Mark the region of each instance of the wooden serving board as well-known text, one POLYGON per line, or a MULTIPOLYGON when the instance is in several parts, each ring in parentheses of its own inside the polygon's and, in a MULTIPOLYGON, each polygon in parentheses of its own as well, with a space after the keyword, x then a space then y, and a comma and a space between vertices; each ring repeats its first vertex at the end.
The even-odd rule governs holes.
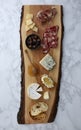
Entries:
POLYGON ((62 45, 63 31, 62 14, 62 6, 60 5, 34 5, 28 6, 30 5, 26 5, 22 7, 21 21, 20 30, 20 34, 21 44, 20 42, 21 50, 21 61, 22 59, 21 70, 22 74, 21 77, 21 86, 22 90, 21 91, 21 102, 20 109, 18 113, 18 123, 23 124, 43 123, 52 122, 54 119, 56 115, 58 105, 59 93, 59 89, 61 69, 62 45), (35 17, 34 18, 33 20, 36 24, 39 30, 38 34, 42 40, 43 33, 45 32, 46 27, 55 25, 59 25, 58 38, 59 36, 58 47, 54 49, 50 49, 49 54, 51 54, 54 58, 56 62, 56 65, 53 70, 49 71, 45 70, 39 63, 39 61, 46 55, 42 53, 42 51, 41 47, 35 50, 31 50, 26 47, 25 42, 27 36, 32 33, 36 33, 32 31, 25 32, 25 21, 26 15, 27 13, 31 13, 35 16, 37 16, 36 15, 38 11, 48 9, 52 7, 55 7, 57 11, 57 13, 55 17, 51 22, 47 22, 47 23, 43 25, 38 21, 36 17, 35 17), (49 91, 49 89, 43 86, 43 84, 42 84, 40 79, 42 74, 48 74, 54 80, 56 84, 55 87, 50 89, 50 97, 49 100, 44 100, 42 96, 39 100, 32 100, 28 97, 27 92, 27 88, 31 83, 35 82, 39 83, 43 87, 44 91, 49 91), (48 104, 49 108, 48 109, 46 118, 43 120, 33 120, 30 115, 29 113, 31 106, 37 102, 39 101, 43 101, 48 104), (30 68, 32 65, 32 63, 36 66, 39 72, 36 76, 31 76, 31 74, 29 74, 30 68))

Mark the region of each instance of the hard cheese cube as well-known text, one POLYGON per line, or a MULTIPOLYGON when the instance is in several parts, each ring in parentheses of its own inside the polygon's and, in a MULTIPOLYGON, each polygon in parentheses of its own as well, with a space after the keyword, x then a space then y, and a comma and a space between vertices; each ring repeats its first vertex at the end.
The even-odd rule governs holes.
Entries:
POLYGON ((38 29, 35 25, 33 29, 32 28, 33 31, 38 32, 38 29))
POLYGON ((26 25, 28 26, 34 23, 33 22, 31 19, 27 19, 29 20, 26 20, 26 25))
POLYGON ((29 25, 29 28, 32 29, 33 29, 33 28, 35 25, 35 23, 31 23, 33 24, 29 25))
POLYGON ((26 25, 25 28, 26 31, 29 31, 30 29, 30 27, 26 25))
POLYGON ((26 17, 27 21, 29 19, 33 19, 33 14, 27 14, 26 17))

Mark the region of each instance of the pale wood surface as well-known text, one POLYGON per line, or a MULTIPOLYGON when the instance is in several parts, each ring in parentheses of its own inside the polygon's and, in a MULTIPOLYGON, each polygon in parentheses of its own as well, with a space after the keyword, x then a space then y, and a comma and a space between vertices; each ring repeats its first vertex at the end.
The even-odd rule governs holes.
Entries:
POLYGON ((35 16, 36 16, 37 12, 40 10, 45 9, 43 10, 48 9, 54 5, 41 5, 43 6, 39 5, 33 6, 34 5, 30 6, 26 5, 24 6, 23 17, 21 29, 22 43, 23 47, 23 51, 25 67, 25 123, 39 123, 44 122, 42 123, 48 122, 49 117, 52 110, 53 105, 56 99, 56 92, 57 84, 54 88, 50 89, 50 95, 50 99, 49 100, 45 100, 41 97, 40 99, 35 101, 36 100, 31 100, 27 95, 27 88, 31 83, 36 82, 37 82, 43 86, 43 90, 49 90, 49 89, 48 89, 42 85, 41 81, 40 80, 41 75, 44 74, 48 74, 56 83, 60 82, 58 81, 59 73, 60 59, 61 49, 61 45, 62 31, 61 14, 62 16, 61 11, 61 6, 57 5, 55 7, 57 10, 57 14, 54 19, 50 22, 45 24, 46 25, 43 25, 39 22, 38 21, 35 16), (39 61, 46 55, 42 53, 42 49, 40 48, 36 50, 32 50, 34 51, 28 49, 25 44, 25 40, 27 36, 28 35, 32 33, 36 33, 31 31, 30 31, 26 33, 25 28, 25 18, 27 13, 32 13, 34 14, 34 18, 33 20, 36 24, 39 29, 38 35, 42 38, 42 34, 44 33, 46 27, 55 25, 59 25, 58 38, 59 36, 58 47, 55 49, 50 49, 50 52, 49 52, 54 58, 56 62, 56 65, 53 70, 49 71, 46 71, 39 63, 39 61), (37 102, 39 101, 43 101, 47 103, 49 107, 48 111, 47 112, 47 116, 45 120, 43 121, 35 121, 30 117, 29 113, 31 106, 32 105, 37 102), (29 70, 28 66, 32 64, 31 63, 30 61, 31 60, 33 64, 34 63, 37 67, 39 71, 39 74, 36 76, 30 76, 28 73, 28 68, 29 70), (27 53, 25 51, 26 49, 28 53, 28 56, 27 53), (29 61, 29 56, 30 58, 30 59, 29 61))

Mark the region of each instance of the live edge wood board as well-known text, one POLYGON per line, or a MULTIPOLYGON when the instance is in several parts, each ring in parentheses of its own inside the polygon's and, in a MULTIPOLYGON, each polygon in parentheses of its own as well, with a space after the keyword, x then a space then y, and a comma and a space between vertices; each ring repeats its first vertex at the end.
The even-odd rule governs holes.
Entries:
POLYGON ((20 40, 21 58, 21 101, 20 108, 18 113, 17 118, 19 124, 28 124, 45 123, 54 121, 57 112, 59 97, 60 80, 61 76, 61 67, 62 49, 63 29, 63 21, 62 23, 63 15, 63 9, 62 5, 26 5, 22 7, 21 19, 20 30, 20 40), (25 43, 26 37, 30 34, 35 33, 39 35, 42 40, 43 33, 44 33, 46 28, 48 25, 52 26, 57 25, 59 26, 58 37, 59 37, 58 44, 57 48, 51 49, 50 48, 49 54, 53 56, 56 62, 56 65, 53 70, 49 71, 45 70, 39 63, 39 61, 46 55, 42 53, 42 51, 41 47, 35 50, 31 50, 27 48, 25 43), (43 85, 40 80, 41 75, 43 75, 44 74, 48 74, 54 80, 56 84, 55 87, 50 89, 50 96, 49 100, 44 100, 42 96, 39 100, 32 100, 28 97, 27 92, 27 88, 31 83, 36 82, 42 85, 44 91, 49 91, 49 89, 43 86, 43 85), (39 31, 37 33, 32 31, 30 31, 26 32, 25 27, 25 21, 26 15, 27 13, 31 13, 35 16, 37 16, 36 15, 38 11, 48 9, 52 7, 55 7, 57 11, 57 13, 55 17, 50 23, 48 21, 47 23, 43 25, 38 21, 36 17, 32 20, 35 22, 37 27, 38 27, 39 31), (43 120, 35 120, 31 118, 30 113, 29 114, 32 105, 40 101, 42 101, 48 104, 48 109, 46 113, 47 115, 45 119, 43 120), (29 66, 33 63, 34 63, 38 69, 39 72, 37 76, 33 76, 29 75, 28 70, 29 69, 28 66, 29 66))

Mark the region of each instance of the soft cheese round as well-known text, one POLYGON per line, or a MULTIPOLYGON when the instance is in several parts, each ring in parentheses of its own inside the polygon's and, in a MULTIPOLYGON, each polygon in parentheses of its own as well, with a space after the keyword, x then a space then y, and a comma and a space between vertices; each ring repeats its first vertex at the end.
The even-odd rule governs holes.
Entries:
POLYGON ((42 87, 39 87, 41 86, 37 83, 34 83, 30 84, 27 88, 27 93, 28 97, 34 100, 39 99, 42 95, 39 93, 37 93, 42 91, 42 87), (39 90, 39 88, 40 88, 40 89, 39 90))

